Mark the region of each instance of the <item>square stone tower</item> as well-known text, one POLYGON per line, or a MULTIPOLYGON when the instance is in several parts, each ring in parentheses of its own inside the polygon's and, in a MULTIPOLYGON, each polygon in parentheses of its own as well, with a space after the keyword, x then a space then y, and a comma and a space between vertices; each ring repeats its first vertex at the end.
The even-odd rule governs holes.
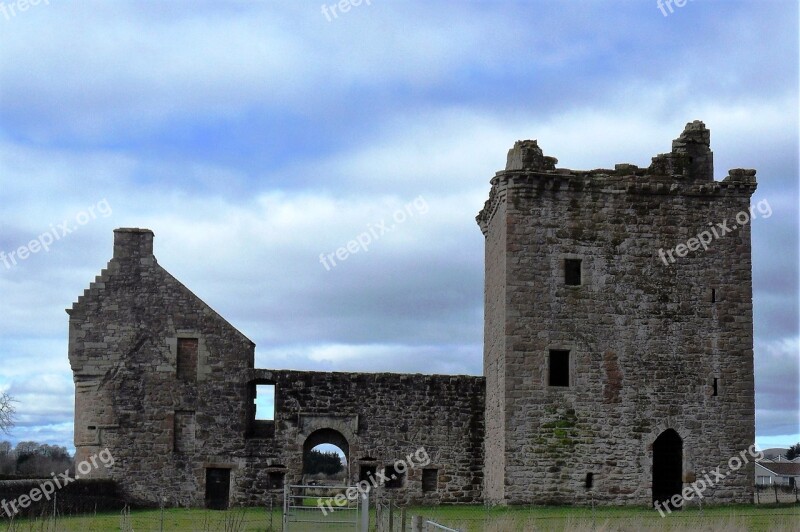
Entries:
POLYGON ((535 141, 518 141, 509 152, 506 169, 492 178, 489 198, 476 220, 485 236, 485 327, 484 372, 486 379, 485 498, 489 502, 504 504, 555 503, 647 504, 668 499, 702 479, 714 480, 702 493, 706 503, 752 502, 753 492, 753 458, 737 467, 732 459, 754 444, 754 406, 750 199, 756 187, 755 170, 734 169, 723 181, 714 181, 710 134, 703 123, 695 120, 673 143, 671 152, 654 157, 648 169, 620 163, 615 168, 584 171, 556 168, 557 159, 545 156, 535 141), (707 476, 717 466, 729 473, 722 479, 707 476))

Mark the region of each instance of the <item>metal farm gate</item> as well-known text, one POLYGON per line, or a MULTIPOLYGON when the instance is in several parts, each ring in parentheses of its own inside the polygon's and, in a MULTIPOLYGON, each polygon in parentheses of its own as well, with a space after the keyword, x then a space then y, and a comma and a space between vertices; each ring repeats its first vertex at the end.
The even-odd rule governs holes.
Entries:
POLYGON ((334 486, 286 485, 284 492, 283 531, 288 532, 309 532, 321 530, 347 530, 361 532, 368 532, 369 526, 369 498, 361 495, 354 486, 334 486), (355 492, 356 496, 353 500, 347 497, 348 491, 352 496, 355 492))

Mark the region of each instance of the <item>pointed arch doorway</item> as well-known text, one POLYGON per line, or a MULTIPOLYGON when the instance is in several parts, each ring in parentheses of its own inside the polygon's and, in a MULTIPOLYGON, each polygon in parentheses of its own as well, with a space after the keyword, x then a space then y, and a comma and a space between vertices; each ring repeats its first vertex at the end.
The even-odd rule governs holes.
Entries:
POLYGON ((672 429, 667 429, 658 436, 653 444, 652 493, 652 499, 654 506, 657 501, 664 507, 668 507, 674 510, 680 509, 668 502, 673 496, 681 493, 683 487, 682 483, 683 445, 682 440, 676 431, 672 429))

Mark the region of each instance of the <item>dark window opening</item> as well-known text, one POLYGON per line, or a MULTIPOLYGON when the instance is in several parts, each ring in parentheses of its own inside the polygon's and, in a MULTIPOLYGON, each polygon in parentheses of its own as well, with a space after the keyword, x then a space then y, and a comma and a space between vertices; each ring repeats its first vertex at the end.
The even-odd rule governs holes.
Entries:
POLYGON ((711 302, 714 303, 716 302, 716 289, 713 289, 712 287, 711 294, 711 302))
POLYGON ((718 378, 713 378, 712 391, 712 396, 718 396, 718 378))
POLYGON ((87 429, 90 430, 96 430, 96 426, 88 426, 87 429))
POLYGON ((359 472, 359 482, 364 481, 371 483, 375 476, 377 471, 377 467, 373 465, 361 465, 359 472))
POLYGON ((192 382, 196 380, 197 373, 198 351, 198 338, 179 338, 177 344, 177 356, 176 375, 179 380, 192 382))
POLYGON ((585 483, 585 488, 590 490, 593 486, 593 473, 588 473, 586 474, 585 483))
POLYGON ((276 471, 269 473, 269 489, 273 490, 282 489, 284 488, 284 484, 285 472, 276 471))
POLYGON ((433 492, 437 490, 438 480, 438 469, 423 469, 422 474, 422 492, 433 492))
POLYGON ((385 486, 388 489, 394 489, 403 487, 404 478, 404 474, 397 471, 394 466, 386 466, 384 473, 385 477, 386 477, 385 486))
POLYGON ((568 387, 569 385, 569 350, 550 350, 549 355, 549 386, 568 387))
POLYGON ((581 259, 565 259, 564 263, 565 283, 566 285, 575 286, 581 285, 581 259))

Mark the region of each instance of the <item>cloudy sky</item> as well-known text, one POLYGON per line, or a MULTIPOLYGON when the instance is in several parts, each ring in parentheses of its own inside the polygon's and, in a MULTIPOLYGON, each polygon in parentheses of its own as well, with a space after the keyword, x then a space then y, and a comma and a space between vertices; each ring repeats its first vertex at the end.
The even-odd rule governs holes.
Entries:
POLYGON ((757 429, 758 442, 763 448, 800 442, 798 389, 798 2, 697 0, 662 12, 654 0, 606 2, 394 2, 375 0, 335 12, 321 2, 145 2, 43 0, 27 9, 7 0, 0 9, 0 242, 7 263, 0 262, 0 388, 19 399, 14 441, 31 439, 72 446, 73 386, 67 358, 67 316, 64 312, 111 257, 114 227, 151 227, 158 261, 256 343, 258 367, 480 374, 482 369, 483 238, 474 220, 489 192, 489 182, 515 140, 533 138, 564 167, 589 169, 627 162, 647 167, 653 155, 667 151, 688 120, 703 119, 711 131, 718 180, 732 167, 758 168, 759 186, 753 201, 768 200, 774 215, 753 223, 757 429), (13 263, 8 254, 45 233, 58 235, 49 246, 13 263), (370 244, 341 261, 334 252, 364 232, 375 235, 370 244))

